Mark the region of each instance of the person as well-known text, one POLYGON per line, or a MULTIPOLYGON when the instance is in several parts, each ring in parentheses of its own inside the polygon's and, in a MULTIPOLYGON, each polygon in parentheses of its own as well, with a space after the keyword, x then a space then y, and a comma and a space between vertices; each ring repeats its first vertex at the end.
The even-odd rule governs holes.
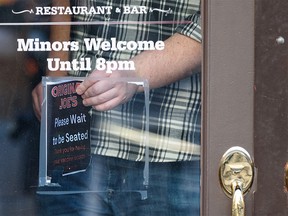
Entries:
MULTIPOLYGON (((65 75, 87 77, 77 88, 77 93, 82 96, 84 105, 93 107, 91 131, 91 141, 92 155, 91 164, 86 172, 60 178, 59 181, 62 186, 74 191, 90 191, 90 193, 79 193, 56 196, 39 196, 41 215, 168 215, 200 215, 200 154, 199 150, 201 133, 201 49, 201 25, 200 0, 149 0, 121 2, 113 0, 103 1, 99 0, 75 1, 70 2, 73 6, 81 4, 87 7, 112 6, 112 10, 104 16, 100 14, 80 14, 65 18, 74 22, 70 29, 61 27, 62 33, 56 32, 55 40, 67 39, 67 34, 71 35, 71 40, 79 42, 81 48, 86 38, 100 38, 104 41, 110 41, 112 37, 117 41, 164 41, 164 50, 146 50, 142 51, 137 49, 95 50, 80 49, 76 52, 71 52, 71 59, 91 58, 95 69, 85 71, 81 70, 73 70, 66 72, 48 72, 48 76, 61 76, 65 75), (150 145, 149 154, 149 185, 145 188, 143 181, 144 152, 142 147, 132 142, 128 142, 109 137, 110 124, 105 124, 106 128, 98 127, 100 122, 117 120, 129 122, 141 129, 144 124, 143 113, 138 110, 144 103, 143 88, 133 84, 109 82, 107 80, 124 78, 139 78, 148 80, 150 90, 149 103, 150 113, 149 120, 150 128, 149 133, 156 137, 150 145), (97 68, 97 59, 104 59, 110 61, 132 60, 135 67, 132 71, 113 70, 111 74, 97 68), (124 13, 121 9, 128 6, 144 8, 142 13, 124 13), (136 191, 142 189, 147 191, 147 198, 143 199, 136 191), (177 140, 176 148, 170 148, 170 142, 177 140), (107 78, 104 82, 98 81, 103 77, 107 78), (117 12, 114 8, 121 10, 117 12)), ((32 91, 35 112, 40 118, 42 88, 40 84, 32 91)), ((63 1, 66 5, 70 6, 69 1, 63 1)), ((67 53, 62 58, 67 59, 67 53)))

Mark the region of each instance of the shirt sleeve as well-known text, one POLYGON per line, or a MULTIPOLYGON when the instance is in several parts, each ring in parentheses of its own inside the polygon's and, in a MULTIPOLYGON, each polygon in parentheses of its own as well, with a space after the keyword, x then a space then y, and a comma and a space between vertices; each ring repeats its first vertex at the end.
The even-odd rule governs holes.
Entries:
POLYGON ((200 6, 199 4, 199 9, 193 14, 185 18, 185 21, 187 22, 183 22, 183 24, 178 25, 176 29, 176 32, 187 36, 201 43, 202 41, 201 22, 201 17, 200 6))

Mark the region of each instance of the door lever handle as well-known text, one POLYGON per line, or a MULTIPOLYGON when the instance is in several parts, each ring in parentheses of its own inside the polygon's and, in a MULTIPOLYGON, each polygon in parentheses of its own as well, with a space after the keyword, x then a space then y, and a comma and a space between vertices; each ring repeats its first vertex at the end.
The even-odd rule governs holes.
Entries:
POLYGON ((244 197, 242 191, 242 182, 238 180, 235 180, 232 184, 232 191, 233 195, 232 198, 232 216, 244 216, 245 214, 245 206, 244 197))
POLYGON ((238 147, 233 147, 226 151, 222 158, 220 162, 219 170, 219 174, 220 184, 224 192, 228 197, 232 198, 232 216, 245 216, 245 208, 244 195, 248 192, 252 185, 254 177, 254 164, 249 154, 246 150, 242 148, 237 146, 238 147))

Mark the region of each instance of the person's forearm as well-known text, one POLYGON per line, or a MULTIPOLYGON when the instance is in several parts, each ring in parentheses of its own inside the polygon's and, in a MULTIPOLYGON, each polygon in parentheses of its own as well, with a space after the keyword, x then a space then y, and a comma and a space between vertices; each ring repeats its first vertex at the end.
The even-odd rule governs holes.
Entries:
MULTIPOLYGON (((50 30, 50 42, 58 41, 62 42, 63 41, 69 41, 70 39, 70 25, 51 25, 50 30)), ((62 62, 63 61, 68 61, 69 59, 69 52, 67 51, 51 51, 49 54, 49 58, 60 58, 62 62)), ((71 20, 71 16, 69 15, 55 15, 51 16, 51 22, 56 22, 54 23, 61 22, 70 22, 71 20)), ((70 1, 68 0, 60 0, 62 1, 57 0, 53 0, 52 2, 52 6, 62 6, 66 7, 70 6, 70 1)), ((68 72, 64 71, 51 71, 47 70, 46 73, 47 76, 66 76, 68 72)))
POLYGON ((133 58, 134 62, 135 62, 136 72, 137 75, 148 80, 150 88, 158 88, 172 83, 192 75, 192 73, 200 69, 201 65, 202 51, 202 47, 200 43, 186 36, 177 33, 165 41, 165 46, 164 50, 160 51, 145 51, 133 58))

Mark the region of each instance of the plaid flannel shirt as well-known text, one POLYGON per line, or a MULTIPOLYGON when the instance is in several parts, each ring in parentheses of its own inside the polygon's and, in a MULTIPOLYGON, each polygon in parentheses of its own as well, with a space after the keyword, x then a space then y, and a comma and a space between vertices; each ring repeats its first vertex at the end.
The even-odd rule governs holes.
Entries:
MULTIPOLYGON (((96 58, 103 58, 107 60, 128 60, 139 53, 139 50, 115 50, 105 51, 101 50, 89 51, 85 48, 83 38, 102 38, 109 41, 114 38, 119 41, 146 41, 150 40, 154 41, 165 40, 177 32, 195 40, 201 42, 200 9, 200 0, 129 0, 125 1, 107 0, 89 0, 85 1, 73 0, 73 4, 89 7, 106 6, 112 6, 111 14, 78 15, 73 17, 73 22, 78 23, 86 22, 88 24, 72 25, 71 39, 79 41, 81 49, 71 54, 73 59, 92 58, 92 67, 95 68, 96 58), (116 13, 114 9, 121 8, 126 5, 135 6, 144 6, 148 9, 147 13, 133 14, 116 13)), ((164 162, 177 161, 198 160, 200 156, 201 110, 201 76, 199 70, 190 77, 161 88, 150 90, 149 99, 150 114, 149 119, 149 158, 151 162, 164 162)), ((144 161, 145 147, 144 131, 145 125, 145 95, 139 93, 129 102, 112 110, 105 112, 98 112, 93 109, 91 132, 91 141, 92 153, 137 161, 144 161)), ((71 76, 87 76, 92 71, 70 71, 71 76)))

